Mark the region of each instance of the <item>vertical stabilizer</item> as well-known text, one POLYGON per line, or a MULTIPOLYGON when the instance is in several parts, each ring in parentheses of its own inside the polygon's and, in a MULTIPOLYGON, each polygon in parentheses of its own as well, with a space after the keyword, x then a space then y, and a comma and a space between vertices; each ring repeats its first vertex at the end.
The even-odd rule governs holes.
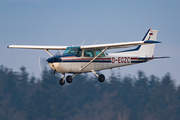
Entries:
MULTIPOLYGON (((152 57, 154 52, 155 44, 150 44, 146 45, 141 45, 138 51, 139 58, 140 57, 152 57)), ((147 40, 156 41, 157 35, 158 30, 153 30, 149 29, 145 36, 144 35, 143 41, 149 41, 147 40)))

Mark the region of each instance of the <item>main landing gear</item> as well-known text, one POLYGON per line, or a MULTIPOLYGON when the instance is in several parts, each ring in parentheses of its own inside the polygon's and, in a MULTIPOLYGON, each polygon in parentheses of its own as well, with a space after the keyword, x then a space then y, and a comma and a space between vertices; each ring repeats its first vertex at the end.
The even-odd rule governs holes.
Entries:
MULTIPOLYGON (((68 83, 72 83, 73 79, 77 74, 77 73, 73 75, 75 76, 71 76, 69 74, 66 78, 66 82, 68 83)), ((61 85, 64 85, 65 83, 64 76, 65 78, 65 72, 64 74, 63 72, 62 77, 59 81, 60 86, 61 85)))
POLYGON ((98 78, 99 82, 104 82, 105 78, 106 77, 102 74, 98 75, 97 72, 96 74, 94 70, 91 70, 91 72, 93 72, 98 78))
POLYGON ((68 75, 66 78, 66 82, 68 83, 72 83, 73 79, 72 76, 68 75))
POLYGON ((104 82, 105 78, 106 77, 102 74, 100 74, 98 78, 99 82, 104 82))
MULTIPOLYGON (((105 80, 105 76, 102 74, 98 75, 92 70, 91 70, 97 77, 99 82, 104 82, 105 80)), ((73 78, 77 75, 79 74, 76 74, 78 73, 74 74, 74 76, 73 76, 68 75, 66 78, 66 82, 68 83, 72 83, 73 82, 73 78)), ((65 83, 64 76, 65 78, 65 72, 64 74, 63 72, 62 77, 59 81, 60 86, 61 85, 64 85, 65 83)))

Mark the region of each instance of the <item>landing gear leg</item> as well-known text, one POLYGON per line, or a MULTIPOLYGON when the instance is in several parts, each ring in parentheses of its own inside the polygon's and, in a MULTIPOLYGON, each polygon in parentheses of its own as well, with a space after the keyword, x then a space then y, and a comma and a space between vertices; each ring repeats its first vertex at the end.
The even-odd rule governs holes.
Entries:
POLYGON ((53 73, 54 75, 56 72, 56 68, 53 73))
POLYGON ((79 74, 78 73, 74 74, 74 76, 72 78, 72 79, 79 74))
POLYGON ((103 74, 97 75, 94 70, 90 70, 98 77, 99 82, 104 82, 105 78, 105 76, 103 74))
POLYGON ((66 82, 69 83, 71 83, 72 82, 74 77, 78 75, 78 73, 75 73, 77 74, 73 74, 75 75, 73 76, 68 75, 66 78, 66 82))
POLYGON ((65 83, 65 79, 64 81, 65 74, 62 74, 62 77, 59 81, 59 82, 60 85, 64 85, 65 83))

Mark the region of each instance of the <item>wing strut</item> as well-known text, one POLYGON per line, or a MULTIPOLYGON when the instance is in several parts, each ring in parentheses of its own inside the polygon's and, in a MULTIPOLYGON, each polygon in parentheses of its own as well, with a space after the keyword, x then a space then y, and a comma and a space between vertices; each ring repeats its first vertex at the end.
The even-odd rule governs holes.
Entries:
POLYGON ((83 71, 83 69, 84 69, 88 66, 98 57, 108 49, 108 47, 107 47, 102 51, 100 52, 102 53, 100 53, 96 56, 88 63, 83 67, 80 69, 78 70, 83 71))
POLYGON ((53 55, 47 50, 49 49, 44 49, 49 55, 53 57, 53 55))

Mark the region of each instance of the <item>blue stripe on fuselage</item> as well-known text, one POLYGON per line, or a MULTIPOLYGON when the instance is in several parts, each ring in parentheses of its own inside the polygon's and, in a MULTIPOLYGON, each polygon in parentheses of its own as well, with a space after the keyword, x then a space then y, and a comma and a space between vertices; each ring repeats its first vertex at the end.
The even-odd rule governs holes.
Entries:
MULTIPOLYGON (((90 62, 92 60, 64 60, 61 62, 90 62)), ((103 62, 107 63, 111 63, 111 61, 107 61, 99 60, 95 60, 92 62, 101 62, 105 63, 103 62)))

